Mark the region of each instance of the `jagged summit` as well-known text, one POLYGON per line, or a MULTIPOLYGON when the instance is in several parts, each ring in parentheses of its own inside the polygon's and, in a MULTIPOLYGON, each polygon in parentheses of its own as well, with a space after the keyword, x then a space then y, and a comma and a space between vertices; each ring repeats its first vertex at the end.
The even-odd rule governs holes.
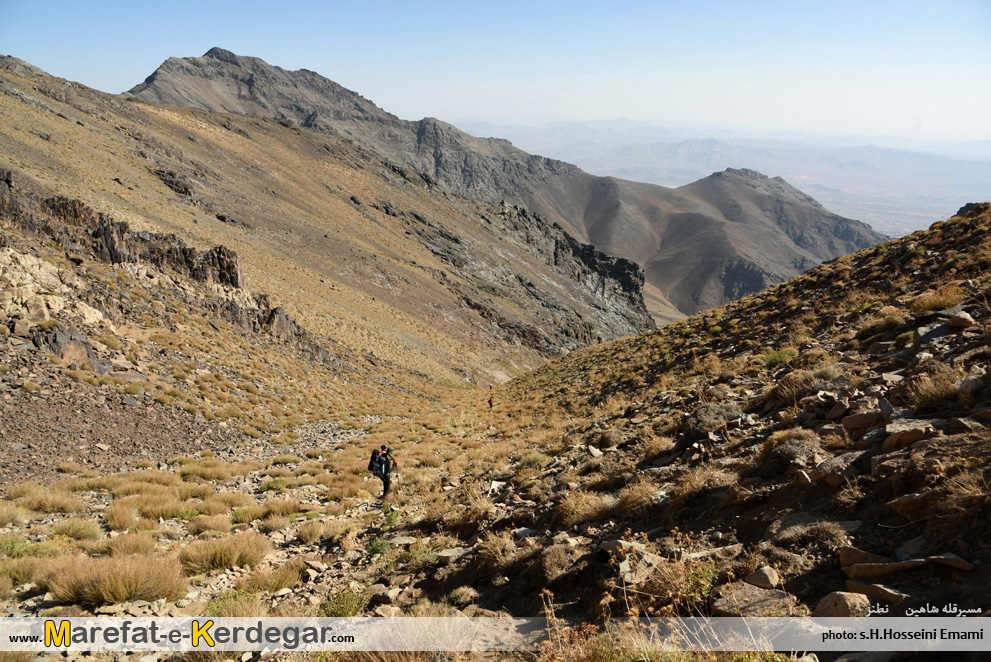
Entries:
POLYGON ((422 174, 449 191, 478 201, 519 203, 604 252, 635 261, 646 269, 647 305, 657 321, 667 321, 722 303, 798 274, 823 261, 878 243, 885 238, 864 224, 831 213, 780 178, 771 179, 750 170, 729 170, 677 189, 589 175, 574 165, 524 152, 507 141, 475 137, 435 118, 407 122, 377 107, 373 102, 307 69, 292 72, 215 47, 199 58, 171 58, 143 83, 130 91, 135 97, 156 103, 192 107, 215 112, 263 115, 348 138, 392 162, 422 174))
POLYGON ((242 56, 215 46, 198 58, 170 58, 142 83, 131 89, 129 94, 160 104, 193 107, 212 112, 262 115, 290 121, 301 126, 329 130, 328 121, 371 121, 393 124, 401 121, 358 94, 312 71, 304 69, 290 71, 271 65, 256 57, 242 56))

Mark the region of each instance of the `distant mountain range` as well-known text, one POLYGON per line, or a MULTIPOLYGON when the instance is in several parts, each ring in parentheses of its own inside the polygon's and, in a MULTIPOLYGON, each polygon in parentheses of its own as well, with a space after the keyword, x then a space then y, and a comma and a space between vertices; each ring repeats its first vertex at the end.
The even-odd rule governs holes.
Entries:
POLYGON ((348 138, 402 168, 410 168, 452 193, 477 201, 519 203, 604 252, 636 261, 646 270, 645 301, 657 321, 663 322, 727 302, 803 272, 818 263, 874 244, 885 238, 865 224, 835 215, 781 179, 770 179, 751 170, 730 170, 677 189, 591 175, 568 163, 526 153, 505 140, 478 138, 431 117, 411 123, 384 111, 365 98, 308 70, 289 71, 215 47, 200 58, 170 58, 141 84, 129 91, 130 97, 158 104, 197 108, 214 113, 254 114, 348 138))
POLYGON ((473 135, 506 138, 522 149, 572 162, 594 174, 648 182, 666 186, 682 186, 719 169, 746 168, 780 176, 840 214, 868 221, 876 231, 898 236, 927 226, 934 219, 948 216, 966 202, 991 197, 991 142, 977 141, 961 144, 924 146, 882 147, 863 141, 816 142, 812 137, 778 138, 750 137, 716 129, 677 129, 626 120, 604 122, 559 122, 537 127, 504 125, 467 121, 455 123, 473 135))

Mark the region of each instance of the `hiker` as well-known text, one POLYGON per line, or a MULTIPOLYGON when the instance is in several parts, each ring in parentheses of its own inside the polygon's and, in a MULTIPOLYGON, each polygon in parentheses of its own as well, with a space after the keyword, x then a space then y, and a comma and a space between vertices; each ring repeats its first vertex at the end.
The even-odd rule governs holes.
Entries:
POLYGON ((488 404, 490 409, 494 408, 493 407, 493 397, 490 396, 488 399, 488 404))
POLYGON ((383 481, 383 490, 382 499, 387 498, 391 485, 391 471, 399 466, 395 459, 392 452, 384 443, 379 450, 373 448, 372 453, 368 466, 368 470, 383 481))

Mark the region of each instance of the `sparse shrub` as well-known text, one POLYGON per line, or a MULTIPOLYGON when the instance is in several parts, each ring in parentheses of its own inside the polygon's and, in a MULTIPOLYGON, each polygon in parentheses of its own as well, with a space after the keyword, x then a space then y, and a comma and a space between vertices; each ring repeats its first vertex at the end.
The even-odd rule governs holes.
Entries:
POLYGON ((9 489, 8 498, 14 498, 17 504, 29 510, 45 513, 71 513, 85 510, 85 505, 82 501, 49 486, 45 487, 32 484, 22 484, 9 489))
POLYGON ((390 547, 390 541, 380 536, 370 540, 366 546, 366 552, 370 555, 382 554, 388 551, 390 547))
POLYGON ((318 617, 352 617, 361 614, 369 604, 369 597, 366 592, 354 590, 350 587, 330 593, 318 609, 318 617))
POLYGON ((429 544, 420 538, 402 554, 400 560, 414 573, 422 571, 436 564, 437 558, 429 544))
POLYGON ((954 387, 954 378, 948 370, 929 375, 922 375, 912 381, 908 390, 908 399, 917 414, 936 413, 943 409, 956 403, 960 396, 954 387))
POLYGON ((791 361, 797 356, 797 352, 791 348, 786 348, 778 350, 773 350, 766 353, 763 358, 766 367, 773 368, 791 361))
POLYGON ((230 517, 232 524, 249 524, 254 521, 262 518, 265 514, 265 508, 260 505, 255 505, 232 509, 230 517))
POLYGON ((965 292, 959 286, 943 285, 938 288, 934 291, 929 293, 925 293, 914 298, 908 303, 908 308, 915 313, 944 310, 957 305, 962 302, 965 292))
POLYGON ((293 515, 301 511, 302 507, 299 502, 293 499, 277 499, 265 502, 262 504, 266 516, 274 515, 283 516, 288 516, 293 515))
POLYGON ((294 464, 302 461, 300 458, 294 455, 290 454, 279 454, 274 457, 270 462, 274 465, 281 465, 294 464))
POLYGON ((261 483, 258 489, 261 493, 272 491, 277 492, 281 492, 286 489, 287 485, 286 479, 278 478, 277 478, 261 483))
POLYGON ((738 404, 734 402, 712 404, 704 404, 698 407, 687 419, 684 426, 686 434, 691 438, 701 437, 709 432, 713 432, 726 425, 729 421, 741 416, 742 412, 738 404))
POLYGON ((840 377, 842 373, 835 365, 827 365, 820 367, 813 371, 813 376, 821 382, 827 382, 832 381, 840 377))
POLYGON ((469 586, 461 586, 452 590, 448 596, 448 602, 451 606, 458 607, 463 607, 473 602, 479 595, 477 590, 469 586))
POLYGON ((771 394, 773 398, 779 399, 792 404, 797 403, 818 381, 813 372, 806 370, 794 370, 783 377, 773 389, 771 394))
POLYGON ((490 575, 494 575, 509 566, 516 558, 518 554, 518 549, 510 533, 505 531, 499 534, 488 532, 479 547, 479 557, 482 568, 490 575))
POLYGON ((194 542, 181 550, 178 556, 183 568, 189 574, 197 574, 215 569, 227 569, 239 565, 255 566, 271 549, 271 543, 267 537, 253 532, 249 532, 221 539, 194 542))

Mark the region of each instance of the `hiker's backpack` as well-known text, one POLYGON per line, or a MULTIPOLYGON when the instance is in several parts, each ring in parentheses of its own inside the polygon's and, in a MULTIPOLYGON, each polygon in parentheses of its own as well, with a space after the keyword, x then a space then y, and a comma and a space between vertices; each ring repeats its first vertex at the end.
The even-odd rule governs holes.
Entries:
POLYGON ((386 452, 378 451, 374 451, 374 454, 370 463, 373 474, 378 477, 383 478, 391 472, 391 468, 392 463, 391 459, 386 452))

